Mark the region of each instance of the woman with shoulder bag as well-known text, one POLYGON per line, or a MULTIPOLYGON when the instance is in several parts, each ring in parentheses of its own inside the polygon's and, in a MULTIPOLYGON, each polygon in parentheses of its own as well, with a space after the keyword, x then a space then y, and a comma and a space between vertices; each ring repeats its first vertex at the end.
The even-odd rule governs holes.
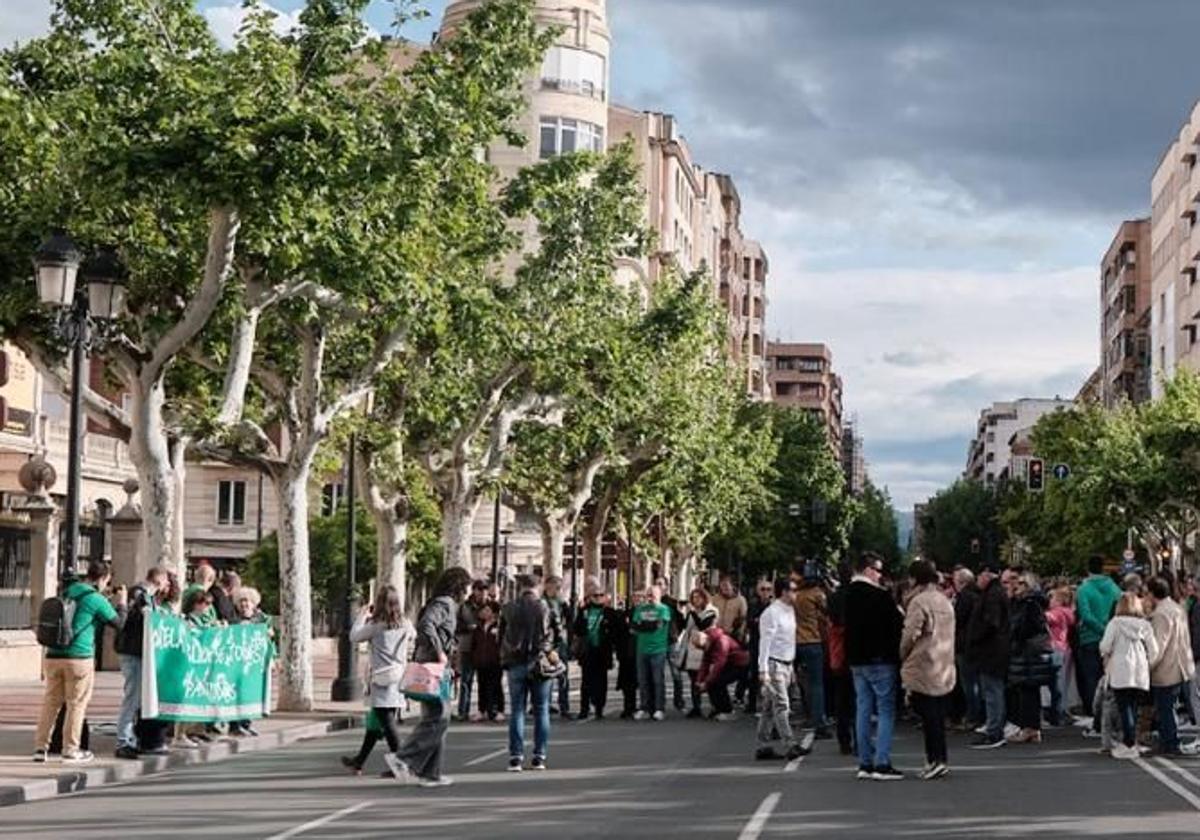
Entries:
POLYGON ((471 583, 471 576, 465 569, 457 567, 444 571, 434 585, 433 596, 422 609, 417 622, 414 661, 407 666, 401 681, 401 689, 405 695, 418 700, 421 706, 421 715, 418 723, 398 750, 385 756, 385 760, 397 781, 405 784, 414 782, 424 787, 440 787, 452 784, 452 779, 441 775, 442 756, 448 724, 448 665, 455 646, 458 607, 466 597, 471 583), (412 687, 418 682, 424 683, 424 690, 417 692, 412 687), (438 686, 427 685, 436 678, 440 678, 438 686))
POLYGON ((702 718, 702 696, 698 686, 698 674, 703 660, 704 652, 698 645, 699 637, 717 622, 719 615, 717 608, 712 605, 709 594, 703 588, 696 588, 691 592, 682 632, 679 638, 676 657, 679 668, 688 674, 691 687, 691 710, 687 713, 688 718, 702 718))
POLYGON ((402 720, 400 710, 403 703, 400 684, 408 658, 409 649, 415 637, 415 630, 411 622, 404 616, 398 591, 392 585, 385 585, 378 591, 375 603, 366 607, 357 619, 350 633, 350 643, 369 642, 370 664, 368 696, 376 727, 366 729, 360 750, 356 756, 342 756, 341 763, 356 775, 361 775, 362 768, 374 747, 381 737, 385 739, 391 752, 398 751, 400 744, 398 725, 402 720))

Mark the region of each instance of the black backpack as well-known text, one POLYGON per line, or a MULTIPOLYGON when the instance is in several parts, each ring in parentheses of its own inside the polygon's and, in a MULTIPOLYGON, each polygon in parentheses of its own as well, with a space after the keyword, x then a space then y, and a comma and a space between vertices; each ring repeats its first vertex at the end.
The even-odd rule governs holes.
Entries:
POLYGON ((44 600, 40 606, 36 631, 36 638, 39 644, 47 648, 60 649, 69 647, 73 640, 74 635, 73 624, 76 611, 78 605, 76 599, 63 596, 54 596, 44 600))

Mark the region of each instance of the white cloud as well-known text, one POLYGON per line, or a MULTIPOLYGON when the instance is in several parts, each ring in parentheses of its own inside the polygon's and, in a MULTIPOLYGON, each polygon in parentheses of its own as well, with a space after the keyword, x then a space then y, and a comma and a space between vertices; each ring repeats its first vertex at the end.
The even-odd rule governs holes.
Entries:
POLYGON ((0 4, 0 48, 6 47, 17 41, 22 41, 45 33, 49 27, 50 7, 49 0, 7 0, 0 4))
MULTIPOLYGON (((214 35, 224 47, 232 47, 247 15, 247 9, 239 3, 208 8, 202 11, 214 35)), ((263 7, 274 12, 276 16, 273 22, 273 28, 275 32, 282 35, 288 33, 299 26, 300 9, 290 13, 264 3, 263 7)))

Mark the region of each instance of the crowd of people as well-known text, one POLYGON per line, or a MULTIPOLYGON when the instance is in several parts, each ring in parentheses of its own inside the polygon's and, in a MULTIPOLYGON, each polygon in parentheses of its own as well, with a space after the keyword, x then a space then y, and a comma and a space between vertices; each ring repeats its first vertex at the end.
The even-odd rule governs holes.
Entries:
POLYGON ((235 571, 220 573, 205 563, 196 567, 194 581, 185 588, 175 573, 162 567, 152 567, 141 581, 129 588, 113 585, 111 563, 93 559, 82 576, 65 580, 59 604, 65 605, 64 619, 69 622, 68 644, 46 646, 43 670, 46 684, 35 737, 33 760, 41 763, 58 754, 64 764, 86 764, 96 759, 87 742, 86 716, 94 688, 98 646, 104 628, 111 627, 115 633, 114 646, 122 675, 123 691, 117 722, 115 757, 123 759, 166 754, 170 748, 195 749, 219 734, 242 737, 258 735, 249 720, 223 724, 179 724, 141 716, 143 637, 147 610, 163 609, 182 616, 191 624, 201 627, 248 622, 267 623, 258 591, 243 584, 235 571))

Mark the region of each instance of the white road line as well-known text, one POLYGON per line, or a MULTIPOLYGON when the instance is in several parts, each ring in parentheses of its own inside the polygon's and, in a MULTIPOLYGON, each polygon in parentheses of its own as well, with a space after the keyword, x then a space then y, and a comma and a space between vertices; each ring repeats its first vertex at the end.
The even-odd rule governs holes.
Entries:
POLYGON ((1164 757, 1158 757, 1156 760, 1159 765, 1173 772, 1194 786, 1200 787, 1200 777, 1197 777, 1187 770, 1164 757))
POLYGON ((1200 811, 1200 797, 1170 778, 1160 770, 1139 757, 1131 761, 1162 784, 1192 805, 1196 810, 1200 811))
POLYGON ((766 797, 738 836, 738 840, 757 840, 778 803, 781 797, 781 792, 773 792, 766 797))
MULTIPOLYGON (((788 773, 793 772, 803 763, 805 756, 801 756, 787 763, 784 768, 783 772, 788 773)), ((815 732, 810 732, 801 740, 801 746, 808 751, 812 746, 815 740, 815 732)))
POLYGON ((364 801, 317 819, 313 820, 278 834, 270 836, 267 840, 287 840, 315 828, 322 826, 372 805, 373 801, 364 801))
POLYGON ((504 747, 465 762, 463 767, 473 767, 499 757, 508 755, 508 748, 504 747))

